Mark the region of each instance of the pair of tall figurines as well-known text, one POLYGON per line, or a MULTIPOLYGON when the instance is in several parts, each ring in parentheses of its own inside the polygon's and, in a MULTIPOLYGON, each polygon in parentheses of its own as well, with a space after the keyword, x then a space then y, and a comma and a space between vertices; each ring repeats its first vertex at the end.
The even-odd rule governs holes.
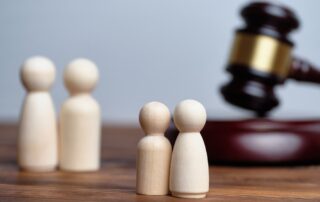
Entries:
POLYGON ((37 56, 27 59, 23 64, 21 70, 21 80, 27 92, 21 112, 18 135, 18 163, 21 169, 31 171, 53 171, 59 166, 60 170, 71 171, 93 171, 98 170, 100 166, 101 132, 101 118, 99 105, 90 93, 95 87, 99 76, 97 67, 94 63, 86 59, 77 59, 68 64, 64 72, 64 83, 71 96, 63 103, 59 117, 59 128, 57 124, 53 102, 49 91, 55 79, 55 67, 52 61, 44 57, 37 56))

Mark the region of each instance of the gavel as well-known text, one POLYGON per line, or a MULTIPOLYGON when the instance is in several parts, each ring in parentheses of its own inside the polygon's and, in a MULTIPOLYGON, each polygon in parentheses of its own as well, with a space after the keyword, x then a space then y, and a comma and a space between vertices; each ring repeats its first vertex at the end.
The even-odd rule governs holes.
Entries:
POLYGON ((288 79, 307 82, 320 83, 320 71, 316 69, 313 65, 304 60, 292 56, 292 51, 294 44, 289 37, 290 33, 299 27, 299 21, 294 12, 286 7, 265 2, 253 2, 244 7, 241 11, 241 15, 245 22, 245 26, 237 30, 226 70, 231 74, 232 79, 221 87, 221 92, 225 100, 231 104, 246 109, 254 111, 258 117, 262 117, 267 115, 269 111, 279 105, 279 101, 274 91, 275 87, 282 84, 288 79))

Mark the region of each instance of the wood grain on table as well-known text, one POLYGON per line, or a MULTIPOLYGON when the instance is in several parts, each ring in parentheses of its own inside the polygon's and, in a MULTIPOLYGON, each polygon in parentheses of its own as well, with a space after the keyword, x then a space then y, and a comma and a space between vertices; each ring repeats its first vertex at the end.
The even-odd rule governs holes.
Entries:
MULTIPOLYGON (((170 196, 144 196, 135 194, 135 156, 136 144, 143 135, 139 128, 131 127, 109 126, 103 128, 102 167, 99 172, 87 173, 71 173, 58 171, 49 173, 32 173, 19 171, 16 165, 16 136, 17 128, 15 124, 3 124, 0 124, 0 201, 22 201, 26 202, 31 201, 145 201, 184 201, 170 196)), ((210 191, 207 198, 200 200, 207 201, 309 201, 320 201, 320 166, 294 167, 230 167, 214 166, 210 168, 210 191)))

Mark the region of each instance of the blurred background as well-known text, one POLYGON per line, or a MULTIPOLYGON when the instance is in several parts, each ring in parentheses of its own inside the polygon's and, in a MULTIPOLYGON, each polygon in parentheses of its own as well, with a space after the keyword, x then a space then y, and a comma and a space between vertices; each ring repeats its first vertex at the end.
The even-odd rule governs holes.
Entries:
MULTIPOLYGON (((234 30, 242 24, 238 10, 250 1, 244 0, 214 1, 210 0, 164 0, 160 1, 138 0, 67 0, 23 0, 0 0, 0 93, 0 121, 17 121, 25 92, 19 80, 19 69, 23 61, 30 56, 43 55, 52 59, 57 68, 56 82, 51 90, 57 113, 62 103, 68 96, 62 80, 64 66, 74 58, 85 57, 94 61, 98 66, 100 73, 100 80, 93 94, 101 105, 104 123, 113 124, 137 124, 138 112, 144 103, 154 100, 161 101, 168 105, 171 111, 178 102, 187 98, 197 99, 206 106, 209 118, 225 119, 244 117, 249 117, 251 113, 234 107, 226 103, 220 95, 219 88, 227 79, 225 68, 234 34, 234 30)), ((298 15, 302 25, 300 29, 291 36, 296 44, 294 52, 320 66, 320 29, 319 14, 320 0, 283 0, 279 2, 292 8, 298 15)), ((278 87, 277 92, 282 105, 273 112, 272 117, 293 119, 304 117, 314 118, 320 116, 320 87, 308 84, 299 84, 289 81, 284 86, 278 87)))

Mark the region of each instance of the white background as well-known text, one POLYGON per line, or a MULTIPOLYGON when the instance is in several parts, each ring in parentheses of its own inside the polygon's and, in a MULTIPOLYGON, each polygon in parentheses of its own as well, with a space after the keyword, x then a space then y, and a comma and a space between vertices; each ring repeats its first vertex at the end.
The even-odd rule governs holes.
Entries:
MULTIPOLYGON (((76 57, 86 57, 92 60, 98 65, 100 73, 99 85, 93 94, 101 104, 104 122, 111 124, 136 124, 139 109, 146 102, 156 100, 166 103, 171 111, 180 100, 187 98, 193 98, 203 102, 211 118, 220 118, 249 117, 250 113, 234 108, 223 101, 219 93, 219 88, 229 77, 224 71, 235 29, 242 25, 238 10, 249 1, 238 0, 219 1, 209 0, 161 0, 156 1, 144 0, 52 0, 0 0, 0 120, 17 121, 25 92, 19 81, 19 70, 21 64, 28 56, 43 55, 52 59, 57 67, 57 76, 52 95, 58 112, 62 102, 68 95, 63 85, 62 76, 64 66, 76 57)), ((294 53, 320 65, 320 0, 283 0, 282 2, 296 11, 303 26, 291 36, 296 43, 294 53)), ((272 114, 278 118, 284 116, 291 118, 320 117, 320 86, 313 86, 309 84, 299 84, 290 81, 276 91, 283 104, 272 114)))

